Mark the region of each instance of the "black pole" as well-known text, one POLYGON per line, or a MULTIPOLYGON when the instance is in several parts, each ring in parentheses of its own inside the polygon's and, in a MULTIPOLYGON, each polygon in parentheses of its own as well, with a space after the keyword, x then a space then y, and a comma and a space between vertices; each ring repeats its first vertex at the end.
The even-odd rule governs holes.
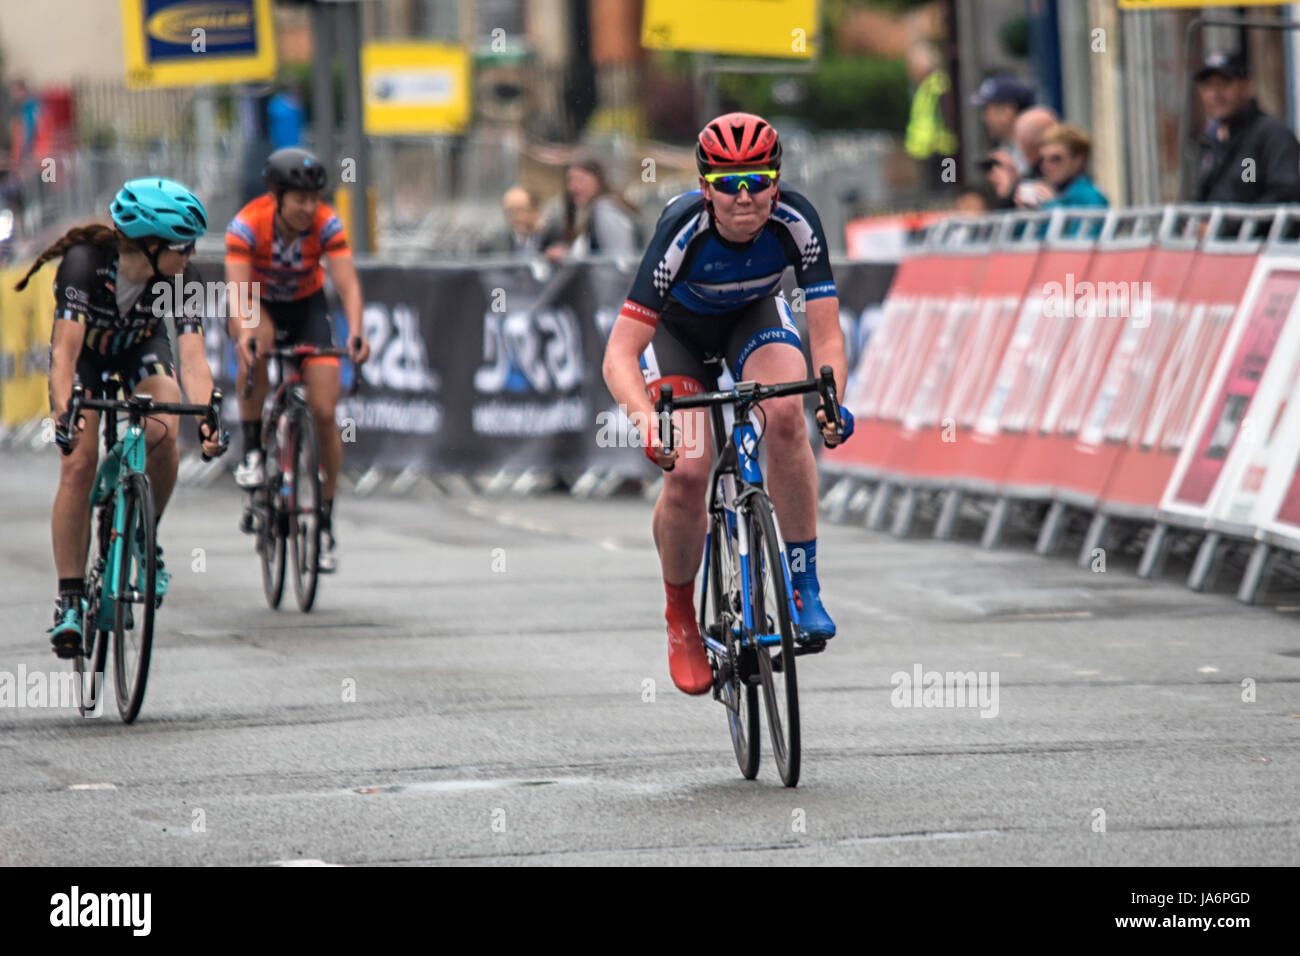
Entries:
POLYGON ((359 252, 369 252, 372 246, 370 232, 368 184, 369 171, 362 117, 362 100, 360 58, 362 25, 359 1, 352 0, 340 5, 336 34, 344 72, 344 160, 352 160, 355 165, 355 182, 351 184, 353 197, 351 207, 352 213, 353 243, 359 252))

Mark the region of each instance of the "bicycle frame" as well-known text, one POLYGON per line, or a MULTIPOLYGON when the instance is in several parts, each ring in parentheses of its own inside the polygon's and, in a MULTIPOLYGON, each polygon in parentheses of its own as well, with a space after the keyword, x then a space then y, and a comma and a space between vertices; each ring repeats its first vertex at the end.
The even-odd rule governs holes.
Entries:
POLYGON ((113 523, 109 546, 104 557, 105 567, 100 570, 103 576, 98 625, 101 630, 113 630, 115 605, 122 595, 121 568, 121 548, 135 544, 125 541, 124 527, 125 519, 124 499, 127 480, 132 473, 144 473, 146 460, 145 431, 139 422, 131 421, 122 437, 116 437, 116 414, 105 410, 103 426, 106 457, 99 465, 90 495, 91 512, 98 506, 106 505, 108 497, 113 496, 113 523))
MULTIPOLYGON (((324 356, 347 357, 348 351, 340 349, 313 349, 300 347, 276 348, 269 353, 268 358, 275 357, 280 364, 281 379, 272 395, 263 420, 263 442, 274 430, 279 460, 276 464, 281 473, 280 496, 285 498, 289 497, 293 464, 287 457, 287 435, 282 432, 287 426, 287 413, 297 408, 307 406, 306 385, 302 372, 303 359, 324 356), (287 363, 288 373, 286 374, 286 359, 292 360, 287 363)), ((359 380, 355 372, 351 393, 355 393, 359 380)), ((251 376, 248 387, 251 391, 251 376)))
MULTIPOLYGON (((301 362, 290 363, 291 369, 288 375, 283 377, 272 396, 264 426, 264 433, 275 432, 275 446, 279 459, 275 464, 281 474, 280 491, 281 498, 288 498, 292 489, 291 475, 293 466, 290 456, 288 437, 289 413, 296 408, 306 406, 305 383, 302 376, 301 362)), ((282 361, 281 368, 283 376, 284 365, 282 361)))
MULTIPOLYGON (((729 533, 735 537, 739 557, 742 621, 740 644, 743 648, 750 646, 750 636, 755 633, 754 611, 751 599, 751 581, 756 570, 751 556, 748 523, 739 520, 739 511, 745 508, 746 500, 764 489, 764 480, 758 460, 758 434, 749 419, 750 404, 743 400, 737 403, 731 431, 727 434, 721 406, 709 408, 715 443, 721 447, 710 473, 708 511, 710 515, 722 515, 729 533)), ((710 577, 709 563, 714 526, 711 521, 705 544, 702 593, 699 605, 700 629, 705 645, 723 660, 728 659, 726 644, 708 634, 705 618, 710 577)), ((788 594, 794 594, 779 525, 773 515, 782 554, 781 564, 788 594)), ((760 646, 780 646, 781 634, 758 634, 755 642, 760 646)), ((800 622, 797 606, 790 600, 790 620, 797 629, 800 622)))

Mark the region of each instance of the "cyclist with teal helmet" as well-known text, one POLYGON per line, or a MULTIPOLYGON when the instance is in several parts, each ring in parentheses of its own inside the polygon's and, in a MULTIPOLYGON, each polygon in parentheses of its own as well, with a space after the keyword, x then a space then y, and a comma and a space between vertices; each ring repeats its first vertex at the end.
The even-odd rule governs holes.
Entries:
MULTIPOLYGON (((195 404, 210 402, 214 381, 205 356, 202 309, 195 303, 172 301, 176 275, 183 276, 182 286, 200 277, 189 263, 198 238, 207 230, 207 215, 202 203, 185 186, 163 178, 128 180, 109 207, 113 226, 96 223, 72 229, 42 253, 15 288, 21 289, 46 261, 61 259, 53 284, 55 311, 50 353, 49 394, 56 441, 64 455, 52 516, 52 537, 59 592, 50 640, 58 657, 75 657, 80 640, 84 572, 90 533, 89 497, 98 462, 98 412, 83 411, 76 422, 70 421, 68 407, 74 385, 81 385, 89 397, 104 397, 107 379, 115 373, 128 394, 148 394, 157 402, 178 402, 181 398, 165 317, 173 317, 186 401, 195 404)), ((161 516, 175 484, 179 456, 176 440, 179 424, 176 416, 154 415, 146 422, 147 472, 154 499, 154 514, 161 516)), ((207 456, 224 453, 228 436, 214 435, 200 418, 198 435, 207 456)), ((168 582, 159 550, 157 590, 160 600, 168 582)))

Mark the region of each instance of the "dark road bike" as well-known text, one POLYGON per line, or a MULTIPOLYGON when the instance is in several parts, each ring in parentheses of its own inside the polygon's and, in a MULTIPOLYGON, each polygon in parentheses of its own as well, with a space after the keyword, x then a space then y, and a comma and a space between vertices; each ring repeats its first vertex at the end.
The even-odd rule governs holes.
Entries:
POLYGON ((716 457, 709 479, 708 523, 698 620, 714 675, 713 697, 726 707, 733 748, 743 776, 753 780, 759 768, 759 693, 761 687, 774 756, 781 779, 788 788, 798 785, 801 756, 801 735, 795 657, 825 650, 826 641, 810 639, 799 630, 799 613, 774 508, 766 492, 758 458, 760 437, 750 417, 765 399, 819 392, 827 419, 842 431, 832 369, 823 365, 818 379, 770 385, 742 381, 729 389, 673 399, 671 384, 663 383, 655 407, 666 452, 672 450, 671 412, 676 409, 709 408, 716 457), (724 405, 733 407, 733 422, 728 430, 723 413, 724 405))
MULTIPOLYGON (((261 566, 265 597, 270 608, 278 609, 282 599, 287 568, 291 569, 296 599, 300 610, 307 612, 314 606, 318 586, 323 501, 319 446, 316 426, 307 403, 307 387, 302 375, 302 362, 312 357, 348 357, 347 350, 306 345, 275 348, 264 354, 279 361, 284 373, 263 416, 264 483, 250 493, 248 509, 261 566)), ((249 373, 245 394, 251 394, 253 375, 249 373)))

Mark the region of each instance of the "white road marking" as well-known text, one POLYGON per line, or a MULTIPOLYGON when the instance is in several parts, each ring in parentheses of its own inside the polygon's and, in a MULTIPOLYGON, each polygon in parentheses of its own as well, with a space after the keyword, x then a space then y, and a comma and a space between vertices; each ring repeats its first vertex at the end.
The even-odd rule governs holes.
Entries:
POLYGON ((330 863, 318 859, 308 858, 303 859, 270 861, 267 865, 271 866, 288 867, 341 867, 345 864, 330 863))

